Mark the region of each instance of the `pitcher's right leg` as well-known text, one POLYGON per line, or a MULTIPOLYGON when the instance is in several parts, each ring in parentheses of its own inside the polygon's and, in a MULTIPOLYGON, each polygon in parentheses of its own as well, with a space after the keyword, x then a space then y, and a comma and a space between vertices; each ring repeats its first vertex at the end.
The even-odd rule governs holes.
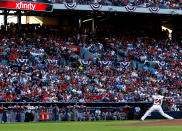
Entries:
POLYGON ((162 108, 161 106, 158 110, 161 115, 168 119, 173 120, 174 118, 165 113, 164 112, 162 109, 162 108))

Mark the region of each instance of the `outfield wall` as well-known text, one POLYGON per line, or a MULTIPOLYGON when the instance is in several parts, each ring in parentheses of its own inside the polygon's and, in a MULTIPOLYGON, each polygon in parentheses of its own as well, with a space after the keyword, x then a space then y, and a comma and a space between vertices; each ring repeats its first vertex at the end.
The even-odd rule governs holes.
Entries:
MULTIPOLYGON (((182 117, 182 111, 166 111, 165 113, 169 115, 174 117, 176 119, 181 119, 182 117)), ((147 117, 147 119, 164 119, 163 115, 162 117, 158 112, 152 112, 150 116, 147 117)))

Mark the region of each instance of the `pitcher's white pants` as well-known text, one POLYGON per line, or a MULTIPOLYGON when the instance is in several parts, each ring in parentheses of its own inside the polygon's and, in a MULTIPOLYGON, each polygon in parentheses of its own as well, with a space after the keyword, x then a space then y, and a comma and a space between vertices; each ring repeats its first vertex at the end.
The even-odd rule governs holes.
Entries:
POLYGON ((164 112, 162 109, 161 105, 153 105, 150 109, 149 107, 149 111, 148 109, 145 114, 142 116, 141 120, 145 120, 145 119, 150 113, 154 111, 158 111, 160 114, 166 118, 171 120, 174 119, 174 118, 170 116, 165 113, 164 112))

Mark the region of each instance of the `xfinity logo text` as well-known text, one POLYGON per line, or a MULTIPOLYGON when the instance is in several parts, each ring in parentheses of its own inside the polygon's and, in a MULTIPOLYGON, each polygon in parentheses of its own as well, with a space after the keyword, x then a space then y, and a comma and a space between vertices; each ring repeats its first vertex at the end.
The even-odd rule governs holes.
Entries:
POLYGON ((34 10, 36 6, 36 4, 28 3, 18 2, 20 3, 16 3, 16 9, 21 9, 34 10))

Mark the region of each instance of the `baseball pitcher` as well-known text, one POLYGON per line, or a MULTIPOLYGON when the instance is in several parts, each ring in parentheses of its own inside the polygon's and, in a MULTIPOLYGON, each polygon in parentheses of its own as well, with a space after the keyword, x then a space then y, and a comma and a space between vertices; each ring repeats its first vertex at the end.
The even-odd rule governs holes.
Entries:
POLYGON ((156 94, 157 95, 153 95, 152 98, 154 99, 154 103, 153 103, 152 107, 149 108, 149 110, 147 110, 145 114, 142 116, 141 121, 144 121, 146 117, 150 114, 152 113, 150 112, 157 111, 163 116, 168 119, 173 120, 174 118, 170 116, 165 113, 164 112, 161 106, 164 98, 164 96, 160 95, 163 93, 159 90, 156 94))

